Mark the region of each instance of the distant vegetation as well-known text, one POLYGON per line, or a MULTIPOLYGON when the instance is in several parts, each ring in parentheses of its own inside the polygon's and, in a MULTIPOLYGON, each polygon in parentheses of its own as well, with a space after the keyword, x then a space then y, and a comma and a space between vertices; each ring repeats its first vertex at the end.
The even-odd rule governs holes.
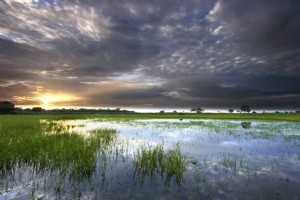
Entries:
POLYGON ((113 113, 113 117, 121 117, 126 119, 135 118, 178 118, 182 120, 187 118, 200 119, 230 119, 241 120, 245 119, 262 120, 296 121, 300 122, 299 111, 289 111, 282 112, 276 111, 272 113, 264 111, 262 113, 258 113, 254 111, 250 112, 251 110, 250 105, 243 105, 238 109, 234 110, 232 109, 228 109, 228 113, 203 113, 204 109, 201 107, 195 107, 190 109, 191 113, 179 112, 175 110, 171 112, 167 112, 162 110, 157 113, 137 113, 134 111, 119 108, 113 109, 100 109, 102 108, 96 109, 81 108, 79 109, 65 109, 67 108, 46 110, 41 107, 25 108, 25 109, 17 107, 12 103, 7 101, 0 101, 0 114, 36 114, 34 113, 42 114, 54 114, 52 116, 56 116, 55 114, 64 114, 69 118, 85 118, 91 114, 97 114, 92 117, 102 116, 102 114, 108 115, 113 113))
POLYGON ((31 110, 31 111, 36 112, 42 112, 43 110, 43 108, 41 107, 33 107, 31 110))
POLYGON ((64 108, 60 109, 56 109, 46 110, 41 107, 26 108, 24 109, 16 107, 15 106, 13 103, 6 101, 2 101, 4 102, 0 102, 0 113, 17 113, 15 114, 21 113, 19 114, 26 113, 105 113, 109 114, 114 113, 135 113, 134 111, 130 111, 125 109, 122 110, 121 108, 112 109, 106 108, 108 109, 100 109, 102 108, 96 109, 89 109, 85 108, 75 109, 66 109, 64 108))
POLYGON ((14 111, 15 105, 13 103, 6 101, 2 101, 4 102, 0 102, 0 112, 10 112, 14 111))
POLYGON ((203 108, 199 107, 194 107, 196 108, 191 108, 191 112, 201 113, 205 110, 203 108))
POLYGON ((241 111, 244 112, 248 112, 248 114, 251 110, 250 106, 248 105, 242 105, 240 108, 241 111))

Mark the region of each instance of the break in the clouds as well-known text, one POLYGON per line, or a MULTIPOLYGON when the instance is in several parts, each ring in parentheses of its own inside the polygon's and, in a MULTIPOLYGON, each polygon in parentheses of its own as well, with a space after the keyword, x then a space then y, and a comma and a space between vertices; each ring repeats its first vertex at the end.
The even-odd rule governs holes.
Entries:
POLYGON ((141 107, 145 106, 160 107, 190 107, 194 106, 211 107, 237 107, 241 104, 248 104, 257 107, 300 108, 300 0, 243 0, 150 1, 50 0, 1 0, 0 5, 0 99, 13 101, 18 105, 40 105, 43 97, 48 95, 48 99, 57 105, 86 106, 121 106, 141 107))

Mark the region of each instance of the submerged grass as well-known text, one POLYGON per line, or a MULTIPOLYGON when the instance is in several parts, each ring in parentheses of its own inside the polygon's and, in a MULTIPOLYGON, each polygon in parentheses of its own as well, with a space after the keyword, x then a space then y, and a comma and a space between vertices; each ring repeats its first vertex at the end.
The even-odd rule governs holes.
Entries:
POLYGON ((3 176, 7 173, 12 173, 16 165, 20 166, 25 165, 32 166, 38 171, 58 170, 62 173, 70 173, 71 177, 80 177, 90 175, 96 167, 95 155, 98 150, 106 146, 112 141, 116 131, 114 130, 92 130, 89 137, 84 137, 84 136, 72 131, 67 127, 62 124, 56 123, 42 123, 36 118, 20 116, 10 116, 5 118, 0 118, 0 147, 0 162, 1 176, 3 176))
POLYGON ((135 172, 142 181, 146 177, 154 178, 159 176, 165 180, 165 184, 167 185, 174 179, 179 185, 183 179, 183 175, 186 169, 187 161, 185 157, 182 154, 180 150, 179 144, 177 144, 175 148, 166 152, 164 150, 162 144, 152 148, 142 148, 135 156, 135 161, 134 159, 135 167, 135 172))

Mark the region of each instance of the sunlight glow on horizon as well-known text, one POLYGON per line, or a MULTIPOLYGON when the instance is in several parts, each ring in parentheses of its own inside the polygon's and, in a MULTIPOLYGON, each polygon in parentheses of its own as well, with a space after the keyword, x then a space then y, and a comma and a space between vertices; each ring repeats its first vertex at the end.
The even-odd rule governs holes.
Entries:
POLYGON ((43 106, 44 109, 49 109, 54 106, 58 103, 60 104, 64 102, 70 102, 76 100, 78 100, 78 98, 70 95, 64 94, 54 94, 46 93, 48 94, 44 94, 36 98, 42 103, 40 106, 43 106))

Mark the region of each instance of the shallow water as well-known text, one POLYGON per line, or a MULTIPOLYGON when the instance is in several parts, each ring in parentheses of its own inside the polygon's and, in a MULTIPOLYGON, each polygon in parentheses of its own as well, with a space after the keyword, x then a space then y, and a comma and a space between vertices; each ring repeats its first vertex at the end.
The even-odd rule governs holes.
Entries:
POLYGON ((57 171, 35 171, 33 166, 21 165, 16 166, 12 173, 1 178, 0 191, 0 200, 9 199, 26 199, 30 198, 55 199, 200 199, 300 199, 300 193, 299 189, 300 181, 300 123, 282 122, 252 122, 216 120, 157 119, 125 121, 95 120, 73 120, 55 121, 63 124, 79 134, 89 137, 89 131, 100 128, 112 128, 117 130, 117 135, 109 147, 96 153, 96 168, 93 174, 83 179, 78 180, 72 179, 69 174, 62 175, 57 171), (138 152, 142 149, 153 148, 158 145, 162 145, 165 152, 173 149, 178 145, 187 162, 183 175, 183 179, 177 180, 173 177, 167 180, 165 176, 158 173, 151 176, 147 173, 138 175, 134 161, 138 152))

